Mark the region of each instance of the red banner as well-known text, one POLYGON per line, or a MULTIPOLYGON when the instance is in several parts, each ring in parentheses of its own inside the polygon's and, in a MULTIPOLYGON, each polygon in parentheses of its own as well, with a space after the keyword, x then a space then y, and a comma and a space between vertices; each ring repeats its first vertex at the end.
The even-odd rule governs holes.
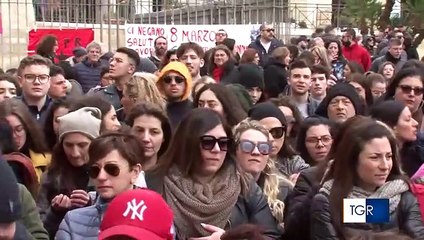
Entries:
POLYGON ((77 47, 85 47, 94 40, 94 31, 91 29, 61 29, 63 30, 55 29, 38 29, 36 30, 32 30, 29 32, 28 51, 28 55, 35 54, 36 47, 42 38, 46 35, 53 35, 57 37, 58 41, 58 50, 56 53, 57 56, 63 55, 68 56, 73 56, 72 50, 77 47))

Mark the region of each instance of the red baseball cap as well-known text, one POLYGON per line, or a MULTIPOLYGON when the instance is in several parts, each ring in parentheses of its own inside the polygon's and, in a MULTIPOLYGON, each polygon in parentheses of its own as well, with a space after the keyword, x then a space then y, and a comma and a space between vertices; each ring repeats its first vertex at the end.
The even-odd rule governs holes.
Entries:
POLYGON ((109 205, 105 213, 100 226, 100 231, 99 238, 100 240, 119 235, 131 237, 135 239, 146 240, 144 239, 155 240, 173 240, 173 214, 171 209, 160 195, 153 191, 146 189, 136 189, 124 192, 115 197, 109 205))

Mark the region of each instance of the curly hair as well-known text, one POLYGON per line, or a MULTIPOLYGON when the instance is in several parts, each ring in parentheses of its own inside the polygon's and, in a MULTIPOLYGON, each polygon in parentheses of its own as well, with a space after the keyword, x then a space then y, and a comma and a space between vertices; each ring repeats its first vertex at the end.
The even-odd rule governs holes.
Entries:
POLYGON ((162 109, 165 109, 165 99, 163 98, 156 85, 157 77, 153 74, 142 72, 136 72, 129 81, 126 85, 125 93, 134 100, 135 104, 146 101, 151 102, 157 105, 162 109))

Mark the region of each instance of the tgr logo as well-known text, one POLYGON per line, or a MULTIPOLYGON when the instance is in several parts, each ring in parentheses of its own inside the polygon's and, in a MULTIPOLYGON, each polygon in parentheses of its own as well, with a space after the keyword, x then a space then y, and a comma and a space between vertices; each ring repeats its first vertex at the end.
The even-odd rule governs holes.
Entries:
POLYGON ((389 209, 389 199, 362 199, 343 199, 343 223, 382 223, 389 222, 390 218, 389 209))

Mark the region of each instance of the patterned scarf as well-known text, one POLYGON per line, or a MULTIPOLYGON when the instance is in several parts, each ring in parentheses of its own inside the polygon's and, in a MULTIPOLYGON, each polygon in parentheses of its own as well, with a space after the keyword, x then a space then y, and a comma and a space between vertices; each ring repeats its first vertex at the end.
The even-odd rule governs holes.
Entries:
POLYGON ((177 167, 172 167, 164 180, 165 197, 169 205, 174 210, 174 221, 176 226, 178 239, 186 239, 190 237, 196 237, 209 236, 210 234, 202 228, 201 223, 210 224, 224 229, 241 192, 241 187, 240 176, 236 171, 235 165, 224 165, 211 181, 206 184, 199 183, 191 178, 183 176, 177 167))
MULTIPOLYGON (((352 191, 348 194, 347 198, 382 198, 389 199, 389 205, 390 213, 392 213, 396 210, 399 203, 401 199, 401 194, 409 190, 409 185, 405 181, 400 179, 395 179, 397 180, 388 181, 374 192, 370 192, 366 191, 359 187, 355 186, 353 187, 352 191)), ((331 179, 325 182, 319 192, 323 192, 329 195, 332 188, 334 180, 331 179)))

